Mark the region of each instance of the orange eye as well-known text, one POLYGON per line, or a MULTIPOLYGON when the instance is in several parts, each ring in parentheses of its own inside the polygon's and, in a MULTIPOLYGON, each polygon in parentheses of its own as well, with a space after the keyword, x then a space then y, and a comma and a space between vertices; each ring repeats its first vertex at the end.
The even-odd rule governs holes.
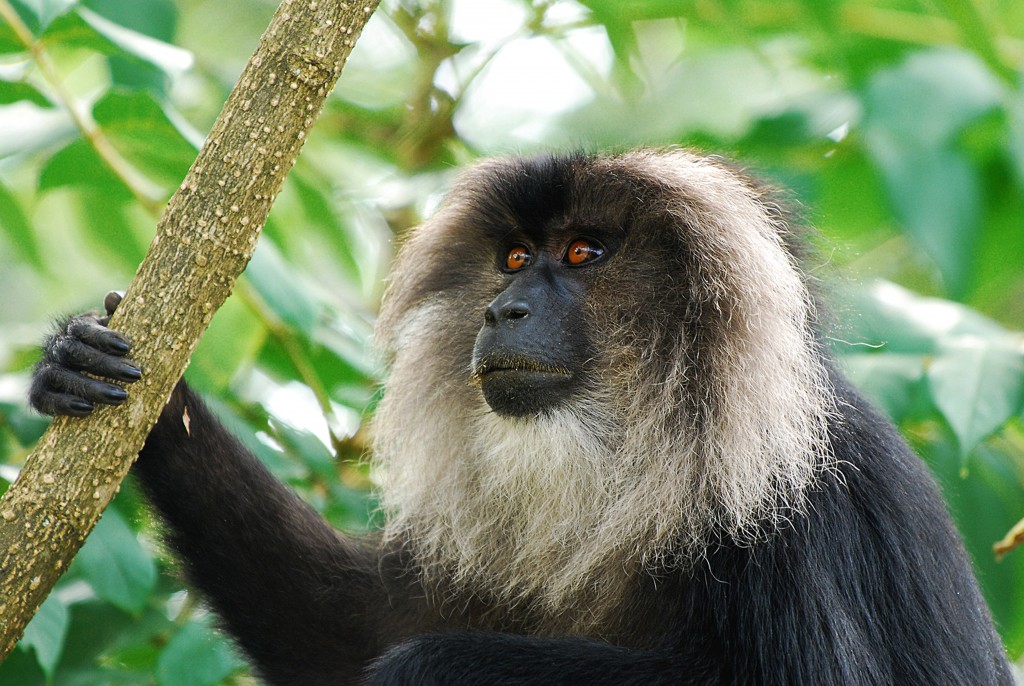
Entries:
POLYGON ((600 258, 605 252, 605 248, 598 243, 589 239, 583 238, 579 238, 572 241, 568 246, 565 257, 565 262, 571 266, 579 266, 600 258))
POLYGON ((509 250, 506 256, 504 268, 509 271, 516 271, 525 267, 531 263, 532 257, 527 247, 522 245, 516 245, 509 250))

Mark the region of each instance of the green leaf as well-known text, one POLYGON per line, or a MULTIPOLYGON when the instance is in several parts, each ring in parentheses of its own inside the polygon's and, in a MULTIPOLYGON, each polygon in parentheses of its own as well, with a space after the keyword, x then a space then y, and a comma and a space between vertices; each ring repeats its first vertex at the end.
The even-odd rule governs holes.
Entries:
POLYGON ((297 329, 307 335, 311 335, 323 306, 310 294, 310 288, 304 288, 296 274, 296 270, 286 263, 273 243, 264 239, 259 243, 245 272, 246 277, 273 312, 287 325, 297 329))
POLYGON ((917 408, 920 401, 925 360, 924 355, 875 353, 845 355, 841 360, 851 382, 884 411, 895 423, 900 423, 917 408))
POLYGON ((869 130, 881 129, 888 132, 905 147, 935 148, 943 145, 956 135, 969 123, 987 112, 1000 106, 1004 89, 995 76, 971 53, 948 48, 914 53, 900 65, 877 73, 869 82, 865 99, 865 128, 869 130))
POLYGON ((9 192, 4 185, 0 182, 0 230, 8 236, 10 243, 22 257, 40 271, 45 271, 44 263, 38 241, 33 228, 22 210, 19 202, 15 196, 9 192))
POLYGON ((150 93, 143 91, 111 91, 98 100, 93 109, 93 116, 113 144, 124 157, 148 177, 165 185, 167 194, 181 182, 196 156, 198 145, 193 143, 182 133, 162 106, 150 93))
POLYGON ((0 402, 0 415, 13 434, 19 445, 26 448, 35 444, 50 424, 50 419, 28 411, 20 404, 5 402, 0 402))
MULTIPOLYGON (((999 165, 989 170, 987 182, 992 191, 988 198, 985 210, 986 223, 978 249, 978 258, 974 279, 976 288, 972 290, 970 301, 973 306, 1018 329, 1024 329, 1024 309, 1019 298, 1014 296, 1024 285, 1024 263, 1020 258, 1024 253, 1024 232, 1021 221, 1024 216, 1024 192, 1001 192, 996 189, 1011 188, 1004 166, 999 165)), ((1024 190, 1024 175, 1018 186, 1024 190)))
POLYGON ((274 422, 277 435, 287 452, 296 456, 317 475, 329 483, 337 481, 337 466, 334 454, 329 450, 320 439, 310 431, 292 426, 284 421, 274 422))
POLYGON ((55 669, 61 658, 68 627, 68 609, 56 594, 51 594, 43 603, 26 628, 21 643, 23 647, 32 649, 35 653, 37 662, 48 678, 52 678, 55 669))
POLYGON ((819 179, 819 194, 814 202, 815 212, 827 225, 829 238, 845 245, 850 245, 855 254, 864 252, 876 246, 884 236, 891 219, 881 178, 875 166, 862 149, 847 145, 842 154, 834 155, 822 170, 819 179))
MULTIPOLYGON (((136 0, 85 0, 83 4, 101 16, 123 27, 158 40, 172 43, 177 34, 178 22, 177 0, 147 0, 143 3, 136 0)), ((109 60, 110 76, 113 84, 135 90, 147 90, 165 96, 171 86, 171 78, 167 71, 131 56, 112 55, 109 60)))
POLYGON ((217 311, 193 354, 189 367, 189 378, 205 391, 224 392, 241 367, 254 359, 266 338, 268 332, 262 321, 250 310, 240 298, 234 297, 227 300, 217 311))
POLYGON ((887 353, 902 353, 925 354, 935 352, 944 339, 965 335, 972 335, 984 338, 1005 336, 1005 329, 976 311, 961 304, 942 299, 922 296, 890 282, 877 280, 866 287, 851 289, 846 296, 845 306, 852 311, 861 313, 861 317, 851 320, 851 329, 842 336, 858 345, 884 346, 883 351, 887 353))
POLYGON ((153 591, 156 580, 156 569, 154 563, 141 546, 136 535, 117 511, 108 508, 76 557, 75 563, 97 595, 125 611, 137 614, 144 609, 153 591))
MULTIPOLYGON (((11 5, 21 20, 33 34, 37 33, 39 28, 39 19, 36 9, 35 3, 30 0, 10 0, 11 5)), ((11 53, 24 51, 26 47, 14 31, 13 27, 6 21, 0 21, 0 53, 11 53)))
POLYGON ((992 552, 992 542, 999 540, 1020 517, 1024 493, 1024 473, 1020 458, 1021 434, 1010 429, 1013 437, 985 442, 977 448, 971 460, 970 470, 965 473, 961 454, 952 437, 937 437, 917 447, 937 476, 954 520, 961 532, 997 626, 1011 656, 1020 655, 1024 645, 1024 573, 1024 556, 1017 551, 998 562, 992 552))
POLYGON ((173 636, 159 657, 156 673, 156 678, 158 686, 213 686, 242 667, 242 663, 225 640, 214 631, 198 623, 193 622, 188 624, 173 636))
POLYGON ((0 129, 3 133, 0 137, 0 158, 16 154, 22 154, 52 146, 74 134, 75 129, 65 111, 51 108, 41 108, 26 99, 6 106, 0 106, 0 129))
POLYGON ((123 51, 155 66, 168 73, 183 72, 192 66, 194 58, 190 51, 121 26, 85 8, 79 8, 78 13, 89 26, 123 51))
POLYGON ((1012 157, 1019 183, 1024 184, 1024 88, 1012 94, 1011 98, 1007 105, 1009 120, 1009 151, 1012 157))
POLYGON ((598 16, 611 18, 617 21, 637 21, 686 16, 691 9, 692 3, 668 0, 583 0, 580 4, 591 9, 598 16))
POLYGON ((295 191, 303 211, 303 216, 309 226, 317 228, 337 248, 334 253, 339 263, 339 268, 354 276, 360 273, 359 265, 355 258, 359 253, 358 246, 354 240, 352 229, 345 225, 344 219, 339 212, 337 200, 332 198, 330 189, 324 187, 324 180, 320 178, 314 179, 311 173, 308 178, 297 169, 289 175, 290 185, 295 191))
POLYGON ((42 38, 45 43, 59 45, 64 48, 75 47, 90 49, 105 55, 127 56, 143 61, 167 73, 179 73, 191 68, 193 61, 192 53, 186 50, 123 27, 83 7, 58 17, 44 32, 42 38))
POLYGON ((334 528, 350 532, 364 532, 382 528, 385 522, 378 495, 372 489, 349 486, 336 478, 326 483, 330 496, 321 508, 324 515, 334 528))
POLYGON ((636 47, 636 37, 632 29, 633 22, 685 16, 692 9, 689 4, 678 0, 631 0, 627 2, 620 0, 583 0, 581 4, 591 10, 595 19, 604 25, 610 42, 622 66, 628 68, 628 55, 636 47))
POLYGON ((47 686, 49 681, 40 668, 33 652, 26 649, 19 649, 10 653, 0 665, 0 684, 11 684, 17 686, 47 686))
POLYGON ((982 195, 978 172, 951 144, 969 123, 1000 106, 1005 91, 993 74, 974 56, 967 52, 950 50, 933 50, 914 54, 899 66, 878 73, 870 80, 865 97, 864 142, 884 175, 894 212, 909 233, 931 258, 939 269, 950 292, 962 296, 968 288, 976 241, 981 222, 982 195))
POLYGON ((133 204, 104 193, 99 189, 87 188, 78 194, 79 206, 79 213, 83 220, 86 238, 104 252, 110 261, 121 265, 129 274, 135 271, 145 255, 147 243, 153 229, 151 222, 151 218, 138 212, 132 214, 133 204))
POLYGON ((992 70, 1000 74, 1008 81, 1016 81, 1018 74, 1014 68, 1006 64, 1001 55, 994 26, 990 26, 989 17, 991 16, 987 10, 983 13, 980 7, 975 2, 964 2, 960 0, 939 0, 936 4, 943 9, 956 24, 966 46, 984 58, 992 70))
POLYGON ((76 191, 69 197, 77 202, 76 213, 82 218, 83 236, 104 253, 106 258, 121 265, 126 271, 133 272, 146 253, 148 238, 142 239, 152 231, 151 218, 130 214, 134 204, 134 197, 128 188, 97 155, 86 140, 77 140, 53 155, 44 165, 40 174, 39 191, 48 191, 59 188, 70 188, 76 191))
POLYGON ((12 5, 19 15, 21 19, 34 34, 38 34, 41 29, 47 27, 55 18, 64 14, 73 6, 77 4, 77 0, 11 0, 12 5))
POLYGON ((0 54, 22 53, 25 49, 10 25, 5 22, 0 22, 0 54))
POLYGON ((325 322, 314 331, 313 341, 322 347, 324 355, 332 356, 343 362, 346 369, 351 368, 356 374, 346 373, 342 378, 349 383, 382 378, 383 374, 379 361, 372 351, 370 340, 372 329, 360 327, 361 322, 354 316, 350 316, 347 321, 341 318, 325 322))
POLYGON ((982 217, 981 185, 976 171, 960 153, 951 150, 906 148, 888 133, 870 131, 865 134, 866 143, 882 170, 886 180, 893 208, 897 216, 915 242, 923 248, 938 268, 950 293, 956 296, 963 295, 968 289, 982 217))
POLYGON ((104 193, 120 199, 132 199, 130 191, 95 152, 91 145, 85 139, 78 139, 54 154, 44 165, 40 173, 39 190, 44 191, 56 188, 82 186, 98 189, 104 193))
POLYGON ((153 683, 152 675, 155 670, 157 654, 175 627, 168 617, 168 607, 155 603, 140 616, 131 616, 99 598, 88 598, 70 606, 71 623, 62 659, 51 686, 136 686, 153 683))
POLYGON ((173 41, 179 28, 178 19, 177 0, 148 0, 144 3, 140 3, 136 0, 83 0, 83 4, 90 10, 124 27, 165 42, 173 41))
POLYGON ((22 82, 0 81, 0 105, 4 105, 24 101, 30 102, 35 105, 42 108, 52 108, 53 105, 50 100, 32 85, 22 82))
MULTIPOLYGON (((301 355, 306 368, 313 370, 320 384, 336 400, 345 402, 351 399, 336 393, 336 389, 347 389, 353 386, 371 384, 374 377, 368 377, 361 365, 370 363, 356 355, 348 356, 347 352, 339 352, 318 341, 311 341, 302 334, 293 336, 291 350, 286 349, 277 338, 271 337, 267 339, 257 358, 258 366, 282 381, 303 376, 301 372, 296 366, 292 354, 301 355)), ((318 334, 327 333, 325 327, 318 327, 318 334)))
POLYGON ((946 341, 940 354, 927 370, 927 378, 934 401, 952 428, 958 440, 963 460, 985 438, 996 431, 1020 411, 1024 398, 1024 351, 1018 343, 1009 337, 993 339, 966 336, 946 341))

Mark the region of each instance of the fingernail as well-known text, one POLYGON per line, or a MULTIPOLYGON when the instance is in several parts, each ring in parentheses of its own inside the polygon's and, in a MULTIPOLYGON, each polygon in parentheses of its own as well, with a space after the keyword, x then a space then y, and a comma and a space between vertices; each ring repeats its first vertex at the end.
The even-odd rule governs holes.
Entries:
POLYGON ((132 381, 140 379, 142 374, 141 370, 136 366, 129 364, 123 364, 120 369, 124 378, 132 381))
POLYGON ((115 386, 110 386, 105 389, 103 393, 108 400, 119 403, 122 402, 128 398, 128 393, 122 388, 115 386))
POLYGON ((72 400, 69 404, 70 409, 80 412, 88 412, 94 409, 93 404, 83 400, 72 400))
POLYGON ((125 340, 121 338, 111 338, 110 343, 111 347, 116 351, 123 353, 128 352, 130 348, 130 344, 125 340))

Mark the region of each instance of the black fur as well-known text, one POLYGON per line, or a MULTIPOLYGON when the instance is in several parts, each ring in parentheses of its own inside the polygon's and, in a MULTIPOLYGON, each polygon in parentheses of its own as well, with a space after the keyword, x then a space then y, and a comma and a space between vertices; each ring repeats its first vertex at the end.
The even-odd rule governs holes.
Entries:
POLYGON ((541 638, 501 632, 486 616, 486 609, 444 615, 430 606, 401 552, 384 550, 373 540, 355 541, 339 536, 236 441, 183 383, 178 386, 133 470, 170 529, 169 542, 184 561, 190 580, 203 592, 268 684, 354 684, 364 677, 376 684, 1011 684, 1007 663, 964 552, 930 476, 890 426, 837 376, 833 378, 844 415, 830 429, 842 474, 811 495, 808 512, 765 543, 743 549, 724 541, 689 573, 664 573, 636 590, 619 644, 647 644, 642 651, 579 638, 541 638))
MULTIPOLYGON (((442 608, 430 601, 406 552, 371 539, 341 537, 234 439, 184 383, 178 385, 133 470, 168 527, 168 542, 181 558, 190 581, 201 590, 262 678, 273 684, 523 684, 889 684, 910 685, 1012 684, 1008 663, 964 551, 929 473, 893 429, 835 371, 830 372, 840 414, 830 424, 830 439, 839 464, 808 497, 806 512, 747 548, 723 538, 695 565, 647 570, 637 581, 627 604, 616 613, 608 640, 550 635, 522 615, 471 597, 450 599, 442 608)), ((80 372, 129 382, 139 371, 126 357, 125 340, 101 327, 106 321, 87 315, 67 320, 48 342, 32 388, 31 401, 40 412, 87 415, 96 403, 117 404, 122 399, 111 384, 80 372)), ((529 174, 513 174, 493 202, 514 205, 502 193, 529 195, 541 208, 560 203, 564 171, 542 159, 529 174), (530 174, 550 180, 551 187, 535 185, 530 174)), ((482 204, 479 211, 497 215, 505 211, 482 204)))
POLYGON ((172 529, 172 544, 188 565, 189 573, 269 682, 277 684, 353 683, 372 657, 371 683, 390 684, 708 684, 1009 684, 1010 680, 1001 646, 944 507, 918 458, 907 451, 889 425, 840 384, 847 417, 832 428, 843 476, 812 496, 809 517, 798 519, 772 542, 743 549, 724 543, 685 577, 665 578, 633 602, 640 615, 668 615, 661 643, 641 652, 578 639, 538 639, 492 632, 433 633, 401 642, 404 637, 447 628, 441 617, 433 615, 397 555, 386 556, 383 568, 371 546, 345 542, 258 464, 183 386, 148 441, 135 472, 172 529), (187 406, 191 437, 179 418, 187 406))

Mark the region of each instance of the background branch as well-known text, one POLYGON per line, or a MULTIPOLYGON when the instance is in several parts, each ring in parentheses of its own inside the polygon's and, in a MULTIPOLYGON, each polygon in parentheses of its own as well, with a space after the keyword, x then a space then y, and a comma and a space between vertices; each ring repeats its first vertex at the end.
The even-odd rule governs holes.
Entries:
POLYGON ((133 341, 133 357, 146 371, 145 379, 121 408, 100 408, 88 420, 57 418, 29 457, 17 480, 0 501, 0 660, 12 650, 27 623, 69 563, 113 497, 183 370, 200 336, 250 258, 270 207, 357 38, 378 3, 374 0, 347 3, 330 1, 301 3, 285 0, 274 16, 183 183, 169 202, 149 251, 111 324, 133 341))

